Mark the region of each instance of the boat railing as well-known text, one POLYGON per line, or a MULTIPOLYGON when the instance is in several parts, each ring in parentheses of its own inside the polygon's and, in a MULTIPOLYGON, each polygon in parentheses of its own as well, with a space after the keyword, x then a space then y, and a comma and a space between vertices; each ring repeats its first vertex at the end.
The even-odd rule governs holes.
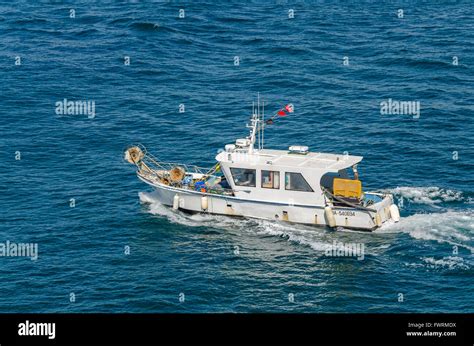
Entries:
POLYGON ((163 176, 167 176, 168 172, 177 167, 181 167, 185 172, 186 174, 195 173, 202 175, 197 179, 191 180, 186 183, 184 181, 176 182, 172 182, 168 181, 167 183, 174 187, 197 191, 204 193, 207 193, 223 195, 232 195, 234 194, 232 189, 222 187, 217 184, 209 186, 207 185, 201 187, 197 189, 196 182, 199 181, 206 183, 207 178, 213 176, 215 172, 215 166, 210 168, 206 168, 194 165, 172 162, 164 162, 160 161, 152 154, 147 152, 146 148, 140 144, 135 145, 140 148, 144 155, 140 162, 144 163, 138 167, 142 167, 139 169, 138 174, 150 180, 163 183, 163 176))
POLYGON ((184 169, 186 173, 194 173, 205 174, 210 171, 210 168, 199 167, 199 166, 181 163, 173 162, 165 162, 161 161, 156 157, 152 154, 147 151, 146 147, 141 144, 134 145, 138 147, 143 151, 144 156, 142 160, 150 169, 157 170, 163 170, 168 171, 176 167, 180 167, 184 169))

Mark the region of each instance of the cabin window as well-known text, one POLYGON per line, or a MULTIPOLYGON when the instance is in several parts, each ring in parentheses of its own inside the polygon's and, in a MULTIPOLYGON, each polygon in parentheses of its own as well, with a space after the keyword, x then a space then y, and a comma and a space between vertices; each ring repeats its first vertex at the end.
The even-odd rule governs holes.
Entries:
POLYGON ((236 168, 230 168, 235 185, 240 186, 255 187, 256 185, 256 170, 254 169, 236 168))
POLYGON ((285 175, 285 189, 288 190, 298 191, 313 192, 313 190, 302 175, 302 174, 298 173, 286 172, 285 175))
POLYGON ((278 171, 272 171, 262 170, 261 173, 261 188, 279 189, 280 185, 280 175, 278 171))

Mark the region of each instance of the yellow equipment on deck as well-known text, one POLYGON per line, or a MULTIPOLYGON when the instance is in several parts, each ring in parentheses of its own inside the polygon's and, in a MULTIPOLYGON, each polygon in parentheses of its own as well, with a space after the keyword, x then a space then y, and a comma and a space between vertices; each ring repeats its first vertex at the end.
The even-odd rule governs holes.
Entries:
POLYGON ((352 198, 361 199, 362 195, 362 185, 360 180, 355 180, 335 178, 333 181, 333 195, 348 198, 352 198))

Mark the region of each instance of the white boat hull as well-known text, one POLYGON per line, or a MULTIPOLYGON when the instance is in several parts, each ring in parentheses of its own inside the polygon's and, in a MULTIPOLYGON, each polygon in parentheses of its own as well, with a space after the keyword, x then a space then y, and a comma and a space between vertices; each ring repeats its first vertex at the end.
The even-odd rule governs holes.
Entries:
MULTIPOLYGON (((325 206, 292 204, 279 202, 248 200, 231 196, 206 193, 173 187, 153 182, 139 176, 139 178, 156 189, 156 198, 163 204, 184 211, 191 212, 206 213, 273 220, 278 220, 304 224, 310 224, 322 226, 328 226, 328 221, 325 215, 325 206)), ((383 199, 379 202, 370 206, 375 212, 347 207, 332 207, 336 226, 345 228, 370 231, 379 227, 390 218, 390 207, 393 203, 392 195, 380 195, 383 199)))

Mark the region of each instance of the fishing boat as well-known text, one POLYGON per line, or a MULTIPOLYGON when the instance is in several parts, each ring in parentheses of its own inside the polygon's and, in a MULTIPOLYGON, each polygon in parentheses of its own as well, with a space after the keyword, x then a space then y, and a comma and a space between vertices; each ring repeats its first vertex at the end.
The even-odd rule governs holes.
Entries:
POLYGON ((258 100, 252 107, 251 122, 247 124, 249 135, 225 146, 215 158, 217 164, 207 169, 192 165, 161 161, 150 153, 141 145, 132 145, 125 152, 125 160, 135 165, 138 178, 155 189, 154 195, 162 204, 183 212, 218 214, 314 225, 336 229, 342 228, 352 230, 373 231, 388 221, 398 222, 400 218, 399 210, 391 194, 363 191, 357 167, 364 157, 344 154, 338 154, 311 152, 307 146, 292 145, 286 150, 273 150, 264 148, 264 129, 283 116, 294 111, 293 105, 288 104, 266 120, 264 113, 265 105, 258 100))

